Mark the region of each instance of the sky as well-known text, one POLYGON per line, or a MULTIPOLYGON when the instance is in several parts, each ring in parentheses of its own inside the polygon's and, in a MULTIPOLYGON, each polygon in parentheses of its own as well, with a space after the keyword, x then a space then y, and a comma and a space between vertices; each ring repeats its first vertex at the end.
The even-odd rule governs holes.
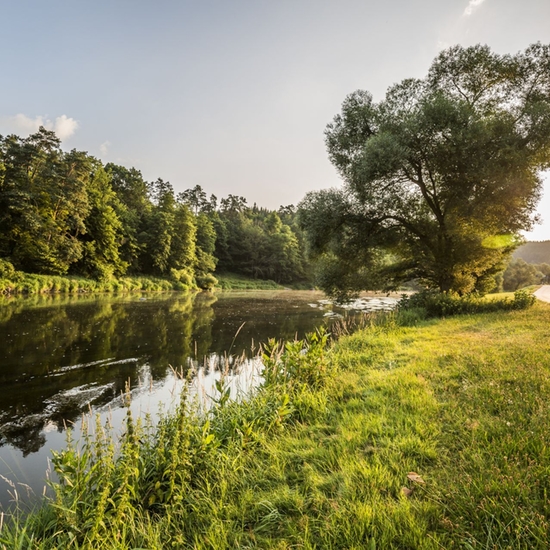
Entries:
MULTIPOLYGON (((148 181, 160 177, 171 182, 177 192, 199 185, 220 198, 230 193, 247 197, 248 203, 271 208, 298 203, 308 191, 340 186, 340 179, 328 159, 324 143, 324 129, 338 112, 346 95, 360 88, 370 91, 378 102, 389 86, 408 77, 424 77, 437 52, 452 45, 488 44, 496 53, 515 53, 536 42, 550 43, 550 0, 157 0, 96 0, 88 3, 71 0, 0 0, 3 26, 0 35, 1 86, 0 91, 0 134, 27 135, 42 125, 57 132, 65 149, 81 149, 105 161, 139 169, 148 181)), ((537 211, 545 221, 525 236, 531 240, 550 240, 550 173, 537 211)))

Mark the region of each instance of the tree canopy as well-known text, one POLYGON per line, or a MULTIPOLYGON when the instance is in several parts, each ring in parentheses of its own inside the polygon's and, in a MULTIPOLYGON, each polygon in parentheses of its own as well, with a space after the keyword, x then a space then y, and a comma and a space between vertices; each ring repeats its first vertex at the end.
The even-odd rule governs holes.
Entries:
POLYGON ((486 291, 519 241, 517 232, 530 228, 536 219, 532 216, 541 192, 541 171, 550 167, 550 46, 537 44, 516 55, 497 55, 486 46, 454 47, 439 53, 424 79, 408 79, 389 88, 384 99, 376 104, 368 91, 355 91, 344 100, 342 111, 327 127, 325 135, 329 157, 344 181, 344 188, 309 193, 299 205, 300 218, 312 257, 317 258, 320 269, 319 283, 329 294, 338 295, 369 288, 395 287, 406 279, 418 279, 427 286, 460 293, 486 291))
POLYGON ((103 167, 101 161, 81 151, 63 152, 59 138, 52 132, 40 127, 38 132, 25 138, 12 135, 0 138, 0 276, 20 270, 35 273, 60 275, 70 274, 105 280, 126 274, 162 276, 177 281, 179 288, 210 288, 218 282, 212 273, 217 269, 258 278, 273 279, 282 284, 306 279, 302 239, 293 207, 287 207, 281 211, 282 220, 277 212, 248 206, 245 197, 230 194, 219 201, 213 194, 209 198, 199 185, 176 194, 171 183, 160 178, 153 182, 146 182, 138 170, 109 163, 103 167))

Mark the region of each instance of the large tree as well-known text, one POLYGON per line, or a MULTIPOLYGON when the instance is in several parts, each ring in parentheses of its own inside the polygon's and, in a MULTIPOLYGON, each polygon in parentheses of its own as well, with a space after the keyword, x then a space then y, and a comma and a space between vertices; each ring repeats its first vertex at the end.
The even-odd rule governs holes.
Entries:
POLYGON ((344 180, 344 189, 309 193, 299 206, 300 214, 312 255, 320 259, 322 286, 334 295, 381 286, 392 287, 405 279, 418 278, 429 286, 461 293, 484 290, 516 244, 519 231, 529 229, 535 220, 533 213, 541 191, 540 172, 550 166, 550 46, 536 44, 515 56, 494 54, 487 46, 454 47, 440 53, 423 80, 408 79, 390 88, 382 101, 376 104, 368 92, 358 91, 345 98, 342 111, 326 129, 326 143, 330 159, 344 180))
POLYGON ((82 244, 78 238, 86 231, 84 220, 88 216, 90 207, 85 188, 90 177, 89 164, 86 154, 74 151, 64 154, 60 147, 60 142, 53 132, 48 131, 41 127, 37 132, 23 139, 12 135, 0 140, 0 256, 8 259, 18 268, 33 272, 56 274, 65 274, 71 264, 82 257, 82 244))
POLYGON ((142 272, 140 260, 147 247, 147 223, 151 216, 152 204, 149 198, 148 183, 144 180, 140 171, 134 168, 129 169, 119 165, 108 163, 105 168, 111 178, 111 186, 118 198, 117 214, 122 224, 123 239, 120 248, 120 255, 123 261, 127 263, 129 272, 134 274, 142 272))
POLYGON ((98 280, 109 280, 113 275, 120 276, 125 273, 128 265, 121 257, 120 250, 124 237, 124 226, 117 212, 123 212, 123 206, 111 186, 111 176, 103 167, 100 161, 88 156, 87 160, 90 174, 86 189, 90 209, 84 222, 87 232, 79 237, 83 244, 83 256, 70 270, 98 280))

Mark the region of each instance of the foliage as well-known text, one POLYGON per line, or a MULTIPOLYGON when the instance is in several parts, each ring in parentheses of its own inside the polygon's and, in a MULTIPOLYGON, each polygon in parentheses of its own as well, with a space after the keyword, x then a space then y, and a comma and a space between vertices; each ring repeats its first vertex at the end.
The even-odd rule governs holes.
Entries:
POLYGON ((237 274, 222 272, 217 272, 216 275, 218 281, 217 286, 224 290, 271 290, 282 289, 283 287, 272 280, 258 279, 252 279, 252 278, 237 274))
POLYGON ((506 291, 514 291, 521 288, 532 285, 540 285, 550 274, 550 264, 545 263, 539 264, 526 263, 523 259, 520 258, 511 260, 503 274, 503 289, 506 291))
POLYGON ((86 232, 84 221, 90 209, 86 192, 89 175, 87 156, 75 151, 65 154, 60 150, 60 142, 53 133, 41 128, 38 132, 24 139, 12 135, 0 140, 0 164, 3 168, 0 178, 0 256, 9 259, 17 269, 52 274, 66 274, 71 264, 82 258, 82 245, 78 237, 86 232))
POLYGON ((276 212, 247 206, 245 198, 230 194, 219 202, 213 194, 208 200, 200 185, 176 195, 171 183, 160 178, 153 182, 146 182, 138 170, 109 163, 105 166, 85 152, 63 152, 55 134, 42 128, 38 132, 24 139, 14 136, 0 137, 0 260, 9 262, 16 270, 45 275, 76 275, 104 281, 130 274, 170 278, 176 282, 178 288, 211 288, 217 283, 213 273, 216 267, 260 279, 272 279, 286 283, 304 280, 306 276, 303 245, 292 207, 283 209, 284 223, 276 212))
POLYGON ((87 196, 90 209, 84 221, 86 232, 80 239, 83 244, 83 251, 82 258, 72 266, 72 271, 99 280, 108 280, 115 276, 122 276, 126 271, 128 264, 122 260, 119 250, 123 239, 123 225, 117 213, 120 209, 120 203, 110 184, 110 178, 108 174, 99 163, 90 160, 90 179, 87 186, 87 196))
POLYGON ((409 310, 423 310, 425 313, 424 317, 443 317, 455 315, 485 313, 501 311, 527 309, 535 303, 536 299, 531 293, 525 290, 517 290, 514 294, 513 300, 509 300, 507 297, 488 300, 481 296, 472 294, 465 296, 428 290, 409 295, 404 295, 399 302, 398 309, 400 313, 409 310))
POLYGON ((330 159, 344 180, 345 189, 309 193, 300 205, 300 214, 312 257, 326 257, 329 273, 322 282, 332 294, 385 285, 396 287, 405 279, 419 279, 430 287, 462 294, 487 291, 510 253, 518 243, 517 233, 532 226, 532 214, 540 194, 541 183, 539 171, 548 167, 550 162, 550 47, 536 44, 514 56, 493 54, 487 46, 455 47, 439 53, 424 80, 407 79, 390 88, 382 102, 374 103, 369 92, 358 91, 345 98, 341 112, 326 129, 326 142, 330 159), (346 276, 341 278, 334 267, 339 261, 346 276))
POLYGON ((14 279, 16 275, 16 271, 12 263, 6 260, 0 258, 0 279, 14 279))
POLYGON ((145 231, 146 221, 151 214, 152 204, 149 198, 148 184, 143 178, 141 173, 134 168, 128 169, 122 166, 109 163, 104 167, 111 179, 111 187, 116 194, 119 202, 118 207, 118 215, 123 227, 123 240, 119 249, 122 260, 128 264, 130 273, 137 273, 141 271, 140 258, 146 247, 145 231))
POLYGON ((210 273, 204 274, 196 274, 196 283, 199 289, 210 291, 215 288, 218 284, 218 279, 214 275, 210 273))
MULTIPOLYGON (((254 395, 244 402, 230 401, 222 378, 217 384, 219 395, 213 398, 216 404, 206 415, 200 415, 191 406, 184 391, 178 409, 162 417, 156 426, 135 421, 128 407, 124 433, 117 442, 108 427, 96 421, 94 433, 87 431, 83 442, 75 445, 69 432, 66 450, 54 453, 52 462, 58 481, 51 484, 55 495, 44 504, 49 520, 41 522, 45 515, 30 516, 23 531, 19 531, 17 523, 0 531, 0 544, 11 544, 20 538, 27 544, 40 539, 43 548, 121 548, 181 546, 195 540, 200 529, 208 520, 204 507, 211 489, 223 491, 222 476, 237 462, 240 468, 251 452, 262 448, 270 437, 282 433, 286 425, 320 412, 326 405, 327 399, 324 393, 331 380, 331 371, 326 365, 327 334, 320 332, 291 344, 282 345, 272 342, 264 355, 265 369, 271 373, 254 395), (315 380, 315 393, 307 386, 315 380)), ((130 406, 128 393, 124 405, 130 406)))
MULTIPOLYGON (((17 271, 9 278, 0 278, 0 294, 9 294, 81 293, 104 292, 147 291, 159 291, 181 289, 173 283, 180 283, 180 279, 171 280, 152 277, 123 277, 116 279, 109 279, 97 280, 75 276, 62 276, 29 274, 17 271)), ((191 282, 185 289, 194 288, 191 282)))
POLYGON ((292 225, 283 223, 278 213, 255 207, 247 209, 246 201, 233 199, 232 202, 226 203, 213 221, 218 237, 216 244, 216 255, 219 260, 218 270, 240 274, 257 279, 270 279, 283 284, 306 279, 306 271, 303 247, 291 214, 287 214, 287 219, 292 225))
POLYGON ((215 270, 217 263, 217 259, 214 254, 215 253, 216 233, 214 225, 210 218, 204 213, 199 213, 196 219, 197 226, 196 241, 196 253, 195 268, 197 287, 207 290, 213 288, 217 283, 217 279, 210 273, 215 270))

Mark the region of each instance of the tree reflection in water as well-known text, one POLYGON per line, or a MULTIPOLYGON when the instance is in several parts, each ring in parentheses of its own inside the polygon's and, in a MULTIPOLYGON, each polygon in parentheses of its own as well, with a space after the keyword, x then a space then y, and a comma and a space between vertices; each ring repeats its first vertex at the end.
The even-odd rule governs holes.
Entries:
POLYGON ((83 412, 115 403, 129 382, 130 387, 145 390, 152 381, 161 381, 172 374, 172 367, 185 370, 191 366, 206 365, 205 376, 216 370, 212 359, 230 354, 251 357, 257 352, 258 344, 271 337, 288 338, 300 337, 323 322, 323 312, 307 305, 313 298, 311 293, 251 292, 238 294, 180 293, 74 296, 53 295, 6 299, 0 302, 0 381, 2 392, 0 403, 0 444, 20 449, 24 456, 37 451, 46 443, 44 428, 62 431, 67 423, 76 421, 83 412))

